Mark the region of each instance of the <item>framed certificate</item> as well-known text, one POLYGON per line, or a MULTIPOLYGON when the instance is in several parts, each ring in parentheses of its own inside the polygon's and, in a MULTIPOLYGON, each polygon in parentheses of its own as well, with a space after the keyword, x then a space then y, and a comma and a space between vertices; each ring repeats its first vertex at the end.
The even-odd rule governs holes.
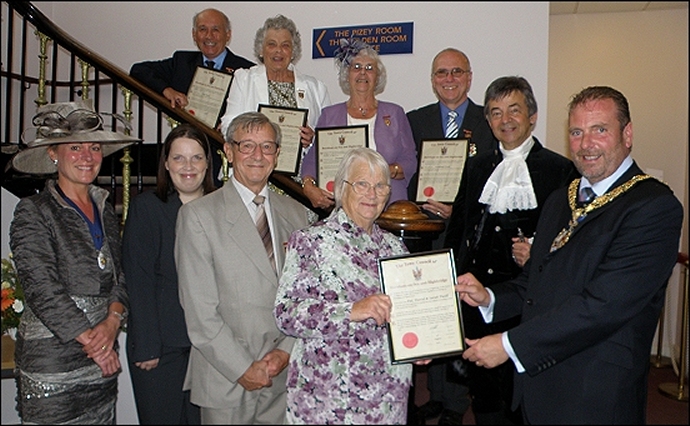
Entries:
POLYGON ((420 359, 438 358, 456 355, 463 352, 465 348, 464 335, 459 297, 455 291, 456 273, 452 249, 445 249, 381 258, 378 262, 381 290, 391 298, 392 304, 391 319, 387 326, 392 364, 411 362, 420 359))
POLYGON ((362 147, 368 147, 368 125, 359 125, 355 126, 337 127, 315 129, 316 133, 316 158, 317 174, 316 178, 317 186, 328 191, 333 192, 334 188, 334 180, 339 164, 345 153, 352 149, 362 147))
POLYGON ((286 172, 295 176, 298 172, 302 149, 300 131, 300 127, 306 126, 308 115, 308 109, 298 109, 260 104, 257 111, 265 114, 271 121, 279 125, 281 129, 282 137, 278 162, 275 171, 286 172))
POLYGON ((187 112, 210 127, 214 129, 219 118, 221 109, 226 101, 228 91, 232 81, 233 75, 207 68, 198 67, 187 93, 188 103, 186 107, 187 112))
POLYGON ((462 178, 462 174, 467 156, 468 139, 444 139, 442 140, 422 140, 418 167, 418 180, 417 193, 415 199, 416 203, 424 203, 429 197, 439 202, 450 203, 454 201, 462 178))

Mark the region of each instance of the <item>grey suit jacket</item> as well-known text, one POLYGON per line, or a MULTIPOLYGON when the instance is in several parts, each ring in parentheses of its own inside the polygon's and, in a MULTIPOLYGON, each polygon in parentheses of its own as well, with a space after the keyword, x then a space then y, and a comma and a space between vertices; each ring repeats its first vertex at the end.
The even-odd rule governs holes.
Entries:
MULTIPOLYGON (((230 183, 208 195, 180 207, 176 228, 175 256, 179 282, 180 301, 183 307, 192 348, 184 388, 191 389, 191 402, 204 407, 225 409, 239 406, 246 400, 258 397, 259 391, 247 392, 237 381, 253 362, 275 348, 291 353, 293 339, 285 336, 276 327, 273 310, 278 280, 271 267, 261 240, 252 219, 234 185, 230 183)), ((292 232, 308 225, 307 210, 294 200, 271 191, 269 195, 275 239, 282 248, 292 232)), ((275 393, 284 391, 286 370, 273 379, 273 386, 265 389, 275 393)), ((277 252, 277 267, 281 270, 286 254, 280 248, 277 252)))

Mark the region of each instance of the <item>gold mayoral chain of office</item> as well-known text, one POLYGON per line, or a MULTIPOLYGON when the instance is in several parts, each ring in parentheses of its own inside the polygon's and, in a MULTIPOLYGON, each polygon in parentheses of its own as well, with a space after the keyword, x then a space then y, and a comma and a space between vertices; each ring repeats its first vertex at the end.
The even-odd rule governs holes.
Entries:
POLYGON ((653 177, 649 175, 636 175, 628 181, 612 190, 596 198, 590 203, 583 207, 577 207, 577 197, 580 180, 579 178, 572 181, 568 191, 569 205, 572 212, 572 217, 567 227, 563 228, 552 242, 550 252, 554 252, 562 247, 568 242, 571 235, 578 224, 591 212, 609 203, 632 188, 636 183, 653 177))

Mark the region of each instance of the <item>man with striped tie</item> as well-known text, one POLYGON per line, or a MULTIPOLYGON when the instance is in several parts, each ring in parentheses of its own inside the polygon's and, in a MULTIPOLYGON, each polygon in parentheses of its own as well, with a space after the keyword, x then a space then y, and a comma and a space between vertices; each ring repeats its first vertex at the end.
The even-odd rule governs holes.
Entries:
MULTIPOLYGON (((446 48, 438 53, 433 60, 431 70, 432 90, 439 101, 406 113, 412 129, 418 155, 421 152, 422 140, 431 140, 463 138, 469 139, 468 156, 496 149, 497 143, 484 116, 482 106, 474 103, 468 96, 472 80, 472 72, 469 60, 464 53, 454 48, 446 48)), ((460 424, 463 415, 470 404, 463 378, 453 374, 446 374, 447 359, 440 359, 432 362, 428 371, 428 388, 430 392, 430 401, 419 408, 417 418, 422 425, 426 420, 440 416, 438 424, 460 424)), ((421 206, 430 219, 444 219, 447 223, 452 211, 452 206, 430 198, 421 206)), ((408 196, 410 200, 416 200, 418 177, 415 172, 408 186, 408 196)), ((432 249, 444 248, 445 231, 432 241, 432 249)))
POLYGON ((267 182, 277 163, 281 140, 280 128, 260 112, 247 112, 236 117, 229 126, 224 147, 227 158, 232 162, 234 171, 228 183, 219 190, 181 206, 177 220, 175 254, 181 300, 192 346, 185 384, 185 389, 191 389, 191 401, 200 406, 202 424, 283 424, 286 410, 286 390, 287 366, 294 339, 283 335, 276 326, 273 311, 279 277, 285 257, 284 245, 292 232, 308 225, 307 209, 290 197, 268 190, 267 182))

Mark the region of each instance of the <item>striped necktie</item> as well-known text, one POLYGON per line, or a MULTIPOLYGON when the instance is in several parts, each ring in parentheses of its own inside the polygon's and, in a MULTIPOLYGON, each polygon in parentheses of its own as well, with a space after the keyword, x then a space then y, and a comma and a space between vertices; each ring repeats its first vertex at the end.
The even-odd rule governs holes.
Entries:
POLYGON ((458 137, 459 129, 455 119, 457 116, 457 112, 451 110, 448 112, 448 116, 447 121, 445 133, 445 138, 450 139, 454 139, 458 137))
POLYGON ((264 206, 265 196, 258 195, 252 200, 257 207, 255 218, 255 223, 270 262, 274 272, 277 272, 271 234, 266 215, 264 206))

